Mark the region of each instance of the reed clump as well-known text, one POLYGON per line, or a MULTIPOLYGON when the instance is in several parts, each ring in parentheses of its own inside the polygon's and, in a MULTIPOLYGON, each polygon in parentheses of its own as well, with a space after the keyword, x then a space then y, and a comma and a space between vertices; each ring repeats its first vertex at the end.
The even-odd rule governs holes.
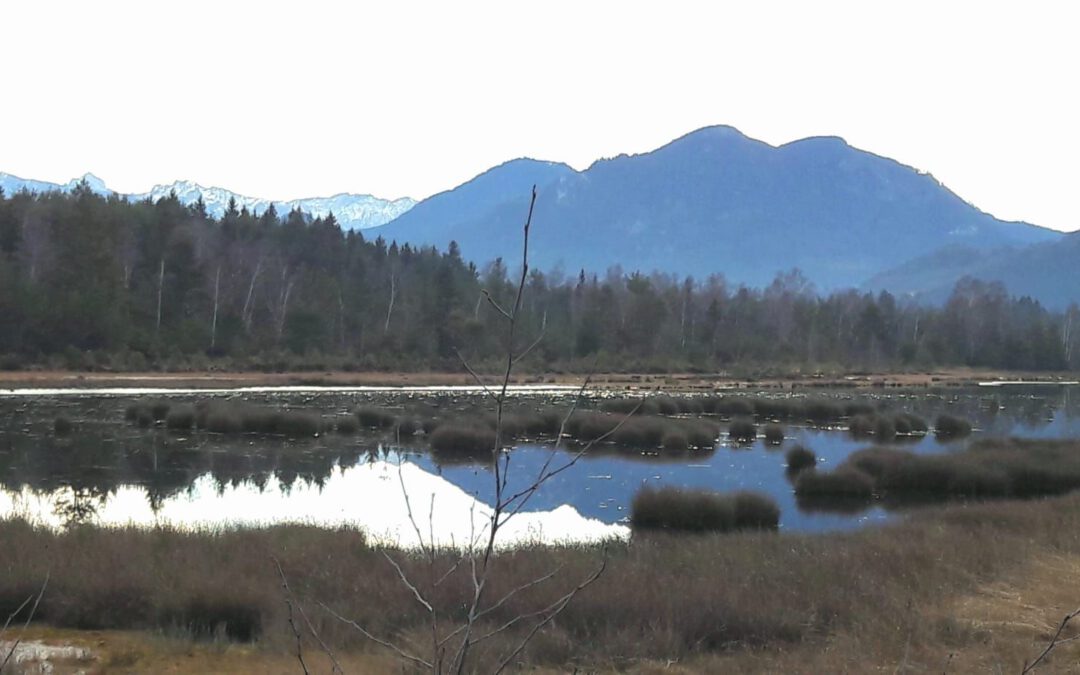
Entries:
POLYGON ((785 456, 787 468, 789 472, 795 473, 816 467, 817 461, 816 454, 811 450, 801 445, 796 445, 787 451, 785 456))
POLYGON ((757 430, 756 426, 752 421, 745 419, 732 421, 728 430, 728 435, 731 440, 744 443, 751 442, 757 438, 757 430))
POLYGON ((730 532, 740 530, 774 530, 778 527, 780 512, 774 501, 765 495, 746 492, 730 494, 670 487, 656 489, 646 487, 635 493, 631 509, 631 525, 636 530, 660 530, 690 532, 730 532))

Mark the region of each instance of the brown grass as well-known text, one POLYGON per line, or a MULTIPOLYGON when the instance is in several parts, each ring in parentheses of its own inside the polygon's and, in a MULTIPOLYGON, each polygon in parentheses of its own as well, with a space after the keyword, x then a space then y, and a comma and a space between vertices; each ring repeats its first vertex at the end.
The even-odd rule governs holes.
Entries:
MULTIPOLYGON (((1045 500, 998 503, 915 512, 907 522, 871 531, 824 536, 745 533, 688 537, 664 534, 637 535, 632 544, 611 547, 608 571, 572 603, 564 615, 526 650, 524 661, 558 669, 582 665, 634 669, 644 663, 728 664, 738 670, 771 669, 792 653, 812 652, 819 673, 864 670, 859 664, 909 662, 931 668, 942 666, 948 651, 978 651, 995 629, 974 625, 956 606, 994 584, 1021 581, 1033 558, 1080 556, 1080 494, 1045 500)), ((58 535, 13 520, 0 525, 0 610, 7 611, 39 583, 44 569, 51 569, 52 579, 38 618, 58 627, 151 629, 236 643, 247 625, 260 652, 287 653, 291 646, 279 584, 268 556, 279 556, 293 586, 326 639, 346 653, 372 650, 359 635, 321 614, 312 602, 319 598, 379 634, 423 644, 423 615, 388 563, 355 532, 295 527, 199 534, 158 531, 78 529, 58 535)), ((597 565, 601 552, 591 548, 536 548, 498 556, 491 597, 561 565, 565 568, 559 578, 522 594, 490 617, 492 625, 553 600, 597 565)), ((453 621, 470 587, 465 574, 453 575, 434 599, 453 621)), ((1080 604, 1080 592, 1057 577, 1046 582, 1058 593, 1056 605, 1080 604)), ((1009 673, 1035 651, 1014 646, 996 655, 1009 673)), ((493 642, 479 655, 481 669, 510 638, 493 642)), ((417 559, 398 553, 397 558, 418 579, 423 566, 417 559)), ((949 672, 974 669, 955 663, 949 672)))

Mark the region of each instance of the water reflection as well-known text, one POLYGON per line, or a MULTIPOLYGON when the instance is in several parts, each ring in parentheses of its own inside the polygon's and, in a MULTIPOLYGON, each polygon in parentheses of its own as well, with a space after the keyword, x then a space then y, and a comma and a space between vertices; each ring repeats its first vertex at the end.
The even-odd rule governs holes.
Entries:
MULTIPOLYGON (((203 526, 301 521, 329 525, 362 525, 378 538, 408 541, 415 538, 413 527, 401 528, 407 516, 396 466, 404 458, 404 478, 425 523, 432 493, 436 495, 437 540, 461 542, 487 512, 492 499, 492 477, 484 460, 453 461, 428 453, 423 438, 411 440, 413 446, 389 451, 384 436, 326 436, 303 440, 247 435, 181 434, 135 428, 122 422, 125 398, 86 396, 0 398, 0 514, 26 514, 51 525, 82 523, 203 526), (60 438, 51 432, 52 420, 61 413, 75 421, 76 433, 60 438)), ((632 496, 641 485, 673 485, 721 490, 752 489, 770 494, 782 508, 781 527, 786 530, 813 531, 855 528, 892 517, 881 504, 797 502, 785 466, 784 451, 797 442, 815 451, 823 471, 839 465, 851 453, 870 444, 841 430, 788 425, 783 445, 719 443, 713 450, 674 454, 600 446, 534 496, 517 536, 589 538, 624 534, 632 496)), ((908 411, 931 420, 943 411, 973 420, 976 436, 1080 437, 1080 401, 1067 386, 910 392, 875 391, 856 395, 891 411, 908 411)), ((444 411, 484 405, 482 398, 459 392, 399 392, 388 398, 365 400, 352 393, 301 392, 245 394, 242 399, 266 403, 313 406, 329 413, 341 413, 362 402, 429 407, 444 411)), ((525 444, 511 455, 511 491, 525 486, 549 457, 551 448, 525 444)), ((942 442, 930 435, 903 441, 903 446, 917 453, 954 452, 969 441, 942 442)))

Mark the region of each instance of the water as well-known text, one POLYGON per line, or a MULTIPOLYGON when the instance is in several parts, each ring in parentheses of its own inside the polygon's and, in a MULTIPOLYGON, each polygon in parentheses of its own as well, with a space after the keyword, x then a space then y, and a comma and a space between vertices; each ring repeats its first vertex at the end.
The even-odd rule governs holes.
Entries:
MULTIPOLYGON (((387 437, 369 434, 298 439, 251 435, 229 436, 138 429, 123 421, 123 407, 136 398, 127 390, 104 392, 75 391, 0 394, 0 516, 17 515, 58 528, 77 521, 101 524, 203 528, 296 522, 364 528, 373 540, 413 546, 419 538, 456 545, 482 534, 495 496, 490 465, 441 462, 427 451, 422 437, 399 445, 387 437), (51 433, 52 420, 62 413, 75 421, 78 432, 66 438, 51 433)), ((718 444, 714 450, 685 453, 675 458, 607 446, 597 447, 544 486, 506 530, 500 543, 585 541, 628 536, 626 525, 633 493, 643 485, 762 491, 775 498, 781 509, 781 528, 786 531, 825 531, 858 528, 897 517, 880 506, 854 512, 807 510, 797 505, 785 467, 784 452, 797 442, 815 451, 824 470, 837 465, 855 450, 868 446, 842 430, 789 426, 783 446, 718 444)), ((1011 387, 923 392, 831 393, 839 398, 861 397, 894 411, 907 410, 931 419, 943 411, 967 417, 977 425, 973 438, 1015 436, 1042 438, 1080 437, 1080 400, 1070 387, 1011 387)), ((193 400, 207 396, 317 409, 339 415, 359 404, 420 407, 443 412, 486 406, 483 396, 474 389, 301 389, 168 392, 174 400, 193 400)), ((511 453, 509 493, 525 487, 555 451, 552 467, 572 459, 574 452, 525 443, 511 453)), ((943 443, 929 436, 898 443, 917 453, 955 452, 970 441, 943 443)), ((567 406, 574 393, 565 389, 515 392, 522 397, 535 396, 567 406)))

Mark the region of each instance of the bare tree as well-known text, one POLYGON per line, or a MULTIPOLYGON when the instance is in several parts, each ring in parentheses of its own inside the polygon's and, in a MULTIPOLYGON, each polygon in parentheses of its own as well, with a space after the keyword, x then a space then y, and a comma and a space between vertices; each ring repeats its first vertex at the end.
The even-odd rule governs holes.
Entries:
MULTIPOLYGON (((427 538, 416 517, 399 467, 399 477, 410 522, 418 539, 425 579, 413 578, 393 555, 384 551, 384 557, 394 569, 398 578, 427 616, 430 638, 429 653, 422 654, 375 634, 357 622, 339 614, 322 602, 317 603, 328 613, 374 643, 388 649, 404 661, 435 673, 464 673, 474 669, 474 647, 497 637, 519 630, 519 636, 495 663, 494 673, 500 673, 513 663, 536 635, 566 609, 576 596, 603 575, 608 561, 605 551, 595 569, 546 606, 518 614, 492 626, 488 622, 518 594, 562 576, 561 567, 519 584, 496 598, 491 593, 499 532, 526 507, 530 500, 549 480, 573 467, 594 445, 615 433, 636 410, 630 412, 611 430, 578 448, 574 453, 558 461, 566 427, 586 393, 592 376, 586 377, 561 422, 557 440, 538 472, 525 487, 511 492, 509 485, 511 451, 505 449, 504 414, 515 365, 540 343, 543 333, 522 349, 517 348, 520 311, 529 271, 528 258, 529 236, 536 196, 534 185, 523 233, 522 272, 511 307, 502 307, 489 292, 483 295, 506 323, 506 361, 497 385, 488 386, 459 352, 457 357, 495 407, 495 441, 492 450, 494 505, 480 532, 473 531, 469 541, 449 559, 443 555, 433 531, 434 495, 429 506, 427 538), (458 570, 465 570, 471 584, 464 620, 453 621, 434 599, 438 588, 458 570)), ((298 657, 303 658, 298 637, 298 657)))

